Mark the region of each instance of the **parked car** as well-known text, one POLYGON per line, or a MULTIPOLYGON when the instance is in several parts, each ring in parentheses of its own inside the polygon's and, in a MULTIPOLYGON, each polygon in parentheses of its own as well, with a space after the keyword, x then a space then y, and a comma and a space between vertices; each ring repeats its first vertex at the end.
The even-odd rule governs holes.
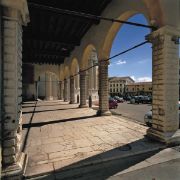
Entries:
POLYGON ((118 107, 118 103, 117 102, 114 98, 110 97, 109 100, 109 109, 116 109, 118 107))
MULTIPOLYGON (((144 117, 144 122, 145 122, 147 126, 151 127, 152 125, 152 110, 151 110, 147 112, 144 117)), ((180 100, 179 102, 179 129, 180 127, 180 100)))
POLYGON ((131 100, 131 96, 124 96, 123 99, 127 101, 130 101, 131 100))
POLYGON ((142 97, 141 102, 145 104, 150 103, 152 102, 152 98, 148 96, 143 96, 143 99, 142 97))
POLYGON ((124 99, 120 97, 116 96, 114 96, 114 99, 117 100, 118 103, 123 103, 124 101, 124 99))
POLYGON ((144 121, 147 126, 151 127, 152 125, 152 110, 151 110, 147 112, 144 117, 144 121))
POLYGON ((138 105, 140 102, 140 100, 138 96, 135 96, 131 98, 130 103, 133 104, 137 103, 138 105))

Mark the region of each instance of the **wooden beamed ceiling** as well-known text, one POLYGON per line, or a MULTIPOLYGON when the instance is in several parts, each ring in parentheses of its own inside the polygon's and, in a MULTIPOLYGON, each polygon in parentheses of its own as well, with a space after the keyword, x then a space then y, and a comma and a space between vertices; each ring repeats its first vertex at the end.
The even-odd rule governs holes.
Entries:
POLYGON ((79 46, 83 37, 92 25, 94 24, 98 25, 99 20, 89 19, 83 17, 79 17, 71 15, 64 14, 52 11, 45 9, 40 6, 33 6, 32 3, 50 7, 79 12, 95 15, 101 15, 102 12, 111 0, 95 0, 97 1, 89 0, 28 0, 28 4, 30 16, 30 22, 27 27, 23 27, 23 63, 38 63, 59 64, 64 63, 64 59, 70 56, 72 51, 74 50, 75 46, 79 46))

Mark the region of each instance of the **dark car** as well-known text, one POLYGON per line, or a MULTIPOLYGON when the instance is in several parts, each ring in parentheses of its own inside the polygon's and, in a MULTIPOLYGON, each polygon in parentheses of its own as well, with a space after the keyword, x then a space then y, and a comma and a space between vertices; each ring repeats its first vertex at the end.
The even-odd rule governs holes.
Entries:
POLYGON ((144 96, 141 101, 143 102, 141 103, 147 104, 152 102, 152 98, 148 96, 144 96))
POLYGON ((116 96, 114 96, 114 99, 119 103, 123 103, 124 101, 124 99, 120 97, 116 96))
POLYGON ((137 103, 137 104, 141 103, 140 98, 137 96, 135 96, 131 98, 130 103, 133 104, 137 103))
POLYGON ((117 101, 113 98, 110 97, 109 100, 109 109, 115 109, 119 106, 118 105, 117 101))

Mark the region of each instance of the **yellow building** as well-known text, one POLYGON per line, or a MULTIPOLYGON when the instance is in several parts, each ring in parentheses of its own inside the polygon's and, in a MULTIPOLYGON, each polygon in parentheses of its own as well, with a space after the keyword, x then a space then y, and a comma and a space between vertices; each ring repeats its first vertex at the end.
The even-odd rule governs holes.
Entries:
POLYGON ((130 83, 126 85, 125 90, 126 95, 152 95, 152 82, 136 82, 134 83, 130 83))
POLYGON ((135 81, 131 78, 127 76, 128 77, 109 77, 109 92, 110 96, 114 96, 116 95, 120 96, 124 96, 125 91, 125 87, 126 85, 134 82, 135 81))

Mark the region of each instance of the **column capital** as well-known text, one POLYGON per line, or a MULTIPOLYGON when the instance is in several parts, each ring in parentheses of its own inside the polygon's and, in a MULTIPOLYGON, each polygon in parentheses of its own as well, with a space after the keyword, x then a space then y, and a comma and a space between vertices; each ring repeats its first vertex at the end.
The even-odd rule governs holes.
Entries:
POLYGON ((100 60, 99 62, 99 66, 108 66, 110 62, 109 60, 100 60))
POLYGON ((167 25, 165 26, 164 26, 155 31, 154 31, 148 35, 147 34, 146 39, 152 43, 156 43, 157 41, 160 42, 164 42, 165 38, 165 36, 171 36, 171 40, 175 42, 176 43, 178 43, 178 39, 180 36, 180 29, 176 29, 178 28, 171 26, 167 25))
POLYGON ((22 23, 23 25, 27 25, 27 24, 30 20, 29 16, 29 12, 27 2, 27 0, 1 0, 0 3, 1 6, 14 9, 20 12, 21 20, 22 18, 22 23))

